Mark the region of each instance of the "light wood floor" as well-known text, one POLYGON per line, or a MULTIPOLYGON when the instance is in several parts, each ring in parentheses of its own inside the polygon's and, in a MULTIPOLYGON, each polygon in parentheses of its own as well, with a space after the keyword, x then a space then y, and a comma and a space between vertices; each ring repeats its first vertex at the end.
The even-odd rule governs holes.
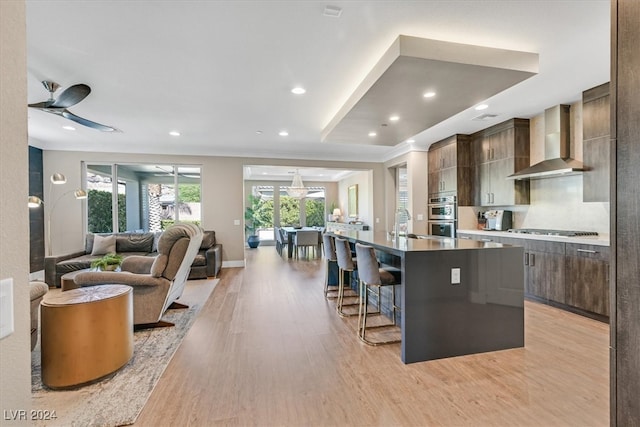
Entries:
POLYGON ((537 303, 527 302, 525 308, 526 344, 524 348, 404 365, 399 356, 399 344, 381 347, 370 347, 360 343, 355 334, 355 320, 337 317, 334 304, 323 297, 323 261, 291 260, 279 257, 272 246, 246 251, 247 267, 223 269, 220 282, 164 373, 135 425, 140 426, 205 426, 220 425, 243 426, 366 426, 609 426, 609 408, 608 325, 537 303))

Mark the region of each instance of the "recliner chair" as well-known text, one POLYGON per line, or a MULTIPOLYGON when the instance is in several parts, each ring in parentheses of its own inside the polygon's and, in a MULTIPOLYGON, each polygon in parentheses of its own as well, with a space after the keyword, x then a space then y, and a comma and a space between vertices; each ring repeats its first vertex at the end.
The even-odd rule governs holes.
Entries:
POLYGON ((91 271, 80 273, 74 279, 75 283, 81 286, 87 286, 103 284, 125 284, 133 287, 134 321, 135 328, 174 326, 168 322, 161 321, 161 317, 170 306, 184 306, 175 302, 182 295, 189 273, 190 267, 199 249, 203 236, 203 229, 196 225, 185 223, 178 223, 168 228, 162 235, 158 243, 158 256, 154 258, 143 256, 129 256, 123 261, 120 272, 100 271, 91 271))
POLYGON ((41 281, 30 281, 30 305, 31 327, 31 351, 35 348, 38 336, 39 316, 40 303, 43 299, 44 295, 47 293, 49 288, 47 284, 41 281))

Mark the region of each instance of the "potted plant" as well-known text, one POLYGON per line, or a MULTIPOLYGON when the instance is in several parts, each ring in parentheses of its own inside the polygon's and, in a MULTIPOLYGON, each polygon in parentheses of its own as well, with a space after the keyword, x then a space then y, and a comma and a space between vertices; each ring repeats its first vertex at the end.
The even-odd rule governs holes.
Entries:
POLYGON ((245 209, 244 217, 245 221, 245 231, 247 238, 247 243, 250 248, 257 248, 260 242, 259 237, 256 233, 257 225, 258 221, 257 216, 257 210, 259 207, 261 200, 259 197, 253 195, 249 195, 248 204, 245 209))
POLYGON ((102 257, 91 262, 91 267, 103 271, 113 271, 117 269, 121 264, 124 256, 114 253, 108 253, 102 257))

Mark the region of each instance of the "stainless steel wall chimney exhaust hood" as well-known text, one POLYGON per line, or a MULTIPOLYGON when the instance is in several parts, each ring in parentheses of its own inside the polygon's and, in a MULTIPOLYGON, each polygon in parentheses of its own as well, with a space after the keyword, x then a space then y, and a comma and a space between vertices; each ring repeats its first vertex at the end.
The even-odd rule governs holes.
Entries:
POLYGON ((536 179, 577 174, 583 171, 583 163, 574 159, 569 156, 570 146, 570 105, 558 105, 545 110, 545 160, 513 174, 506 179, 519 180, 536 179))

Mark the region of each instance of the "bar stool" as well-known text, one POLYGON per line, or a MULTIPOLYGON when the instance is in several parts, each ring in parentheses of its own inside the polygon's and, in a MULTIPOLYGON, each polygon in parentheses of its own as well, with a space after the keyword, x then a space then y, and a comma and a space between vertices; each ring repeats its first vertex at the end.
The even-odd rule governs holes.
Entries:
MULTIPOLYGON (((334 240, 336 253, 336 256, 339 269, 339 279, 337 303, 336 306, 338 314, 342 317, 354 316, 358 313, 346 313, 343 311, 343 307, 348 306, 354 306, 359 304, 358 302, 346 304, 344 303, 345 285, 344 281, 345 273, 348 278, 349 288, 352 279, 352 275, 355 270, 357 270, 357 266, 352 257, 351 249, 347 240, 336 237, 334 240)), ((346 295, 349 296, 358 296, 354 292, 354 295, 346 295)))
POLYGON ((358 337, 365 343, 373 346, 401 342, 399 339, 384 341, 371 341, 366 338, 366 323, 368 314, 381 314, 381 293, 380 291, 383 286, 392 286, 393 323, 374 326, 370 326, 369 329, 374 328, 387 327, 396 325, 396 312, 399 308, 395 302, 395 286, 397 283, 394 276, 387 271, 379 267, 378 261, 373 247, 356 243, 356 254, 358 266, 359 286, 359 292, 360 296, 359 305, 358 332, 358 337), (370 293, 376 296, 377 300, 377 312, 369 313, 368 308, 368 297, 370 293))
POLYGON ((336 254, 334 238, 327 233, 322 234, 323 246, 323 250, 326 262, 326 272, 324 289, 324 293, 325 297, 330 299, 337 298, 337 294, 333 294, 329 295, 329 292, 334 292, 338 290, 338 286, 329 286, 329 277, 332 264, 333 265, 337 265, 337 258, 336 254))

